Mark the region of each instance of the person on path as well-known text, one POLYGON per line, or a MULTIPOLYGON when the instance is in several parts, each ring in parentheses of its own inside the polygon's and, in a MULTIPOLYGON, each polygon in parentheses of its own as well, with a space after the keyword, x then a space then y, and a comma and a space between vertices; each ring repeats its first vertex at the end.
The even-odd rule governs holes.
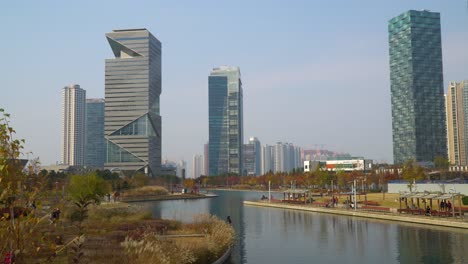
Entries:
POLYGON ((447 211, 451 211, 452 207, 452 205, 450 201, 448 201, 446 207, 447 207, 447 211))

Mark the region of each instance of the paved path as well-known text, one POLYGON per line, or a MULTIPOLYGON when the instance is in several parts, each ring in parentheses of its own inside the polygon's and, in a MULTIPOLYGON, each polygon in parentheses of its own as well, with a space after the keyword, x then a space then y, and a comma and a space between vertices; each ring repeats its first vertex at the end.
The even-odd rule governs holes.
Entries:
POLYGON ((314 207, 310 206, 286 204, 282 203, 274 203, 250 201, 244 201, 244 205, 267 207, 281 208, 286 209, 306 211, 322 213, 360 217, 378 219, 383 220, 396 221, 420 224, 458 228, 468 229, 468 222, 464 222, 459 219, 439 218, 435 217, 421 216, 416 216, 399 214, 391 213, 376 213, 357 210, 357 211, 351 209, 325 208, 314 207))

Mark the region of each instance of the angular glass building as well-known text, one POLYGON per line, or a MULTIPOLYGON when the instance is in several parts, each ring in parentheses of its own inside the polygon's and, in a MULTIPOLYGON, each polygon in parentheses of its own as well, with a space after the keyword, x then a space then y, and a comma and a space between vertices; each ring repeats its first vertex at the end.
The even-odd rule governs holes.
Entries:
POLYGON ((106 169, 123 171, 132 174, 138 170, 152 176, 159 175, 161 164, 161 121, 159 100, 161 91, 161 42, 157 39, 146 29, 128 29, 115 31, 105 34, 115 58, 106 60, 105 65, 105 124, 106 150, 107 154, 105 166, 106 169))
POLYGON ((106 145, 104 135, 104 99, 86 99, 86 113, 85 156, 85 166, 95 168, 102 169, 106 160, 106 145))
POLYGON ((237 67, 231 67, 224 66, 213 69, 208 79, 209 85, 209 168, 209 176, 228 174, 226 173, 241 175, 243 171, 243 96, 240 69, 237 67))
POLYGON ((447 157, 447 141, 445 125, 445 115, 443 77, 440 17, 439 13, 410 10, 390 20, 388 25, 389 37, 390 65, 391 96, 392 114, 394 163, 402 164, 407 160, 412 159, 418 162, 430 163, 438 156, 447 157))

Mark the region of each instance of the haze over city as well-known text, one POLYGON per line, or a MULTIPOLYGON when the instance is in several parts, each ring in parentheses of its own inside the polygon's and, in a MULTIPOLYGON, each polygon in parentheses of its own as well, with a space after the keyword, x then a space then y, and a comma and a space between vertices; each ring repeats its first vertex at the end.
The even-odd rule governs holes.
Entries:
POLYGON ((360 1, 359 5, 350 1, 294 1, 286 3, 281 1, 239 1, 235 2, 203 1, 179 3, 157 1, 136 3, 117 1, 106 3, 87 1, 67 5, 59 2, 32 2, 27 6, 13 2, 5 3, 0 13, 0 27, 7 38, 0 45, 4 53, 0 63, 2 91, 0 105, 12 115, 12 125, 26 142, 25 149, 40 157, 43 164, 50 164, 60 160, 60 130, 61 88, 70 84, 78 84, 87 91, 87 98, 104 98, 104 60, 113 56, 104 34, 114 29, 125 28, 148 28, 162 43, 162 85, 161 102, 163 159, 188 161, 188 168, 194 154, 203 154, 203 145, 208 139, 208 75, 213 67, 221 65, 238 65, 241 71, 244 93, 244 140, 251 136, 257 136, 263 144, 272 144, 278 141, 290 142, 308 149, 322 144, 326 149, 367 157, 382 162, 392 162, 392 141, 387 24, 389 19, 409 9, 428 9, 441 14, 444 79, 445 90, 449 81, 466 79, 468 63, 467 41, 468 9, 466 1, 360 1))

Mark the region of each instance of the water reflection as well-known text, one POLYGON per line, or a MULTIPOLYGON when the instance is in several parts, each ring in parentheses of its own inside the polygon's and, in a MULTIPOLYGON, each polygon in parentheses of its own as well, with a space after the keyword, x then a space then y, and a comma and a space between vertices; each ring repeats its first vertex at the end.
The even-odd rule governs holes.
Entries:
POLYGON ((468 263, 468 257, 463 253, 468 251, 468 232, 463 230, 430 227, 426 228, 416 225, 351 217, 340 216, 271 208, 264 208, 248 206, 244 207, 242 203, 245 200, 258 199, 263 193, 228 191, 218 191, 219 197, 211 199, 141 203, 150 208, 154 216, 159 217, 190 221, 194 214, 205 213, 214 214, 223 219, 230 215, 238 238, 231 258, 230 263, 337 263, 468 263))

